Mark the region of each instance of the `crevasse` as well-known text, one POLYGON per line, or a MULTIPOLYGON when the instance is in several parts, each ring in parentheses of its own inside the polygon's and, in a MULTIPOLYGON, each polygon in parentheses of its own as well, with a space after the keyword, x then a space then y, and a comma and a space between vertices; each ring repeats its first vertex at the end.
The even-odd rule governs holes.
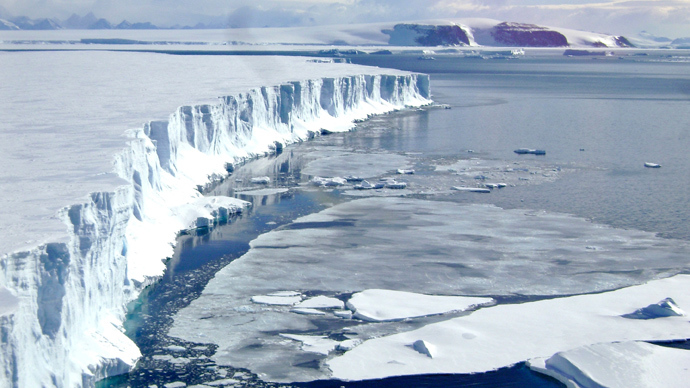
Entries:
MULTIPOLYGON (((87 202, 65 207, 57 215, 66 225, 66 239, 46 244, 27 252, 15 253, 0 263, 0 296, 11 309, 0 312, 1 364, 0 387, 90 387, 105 376, 128 372, 140 355, 136 346, 122 331, 126 304, 138 296, 139 292, 163 273, 165 267, 163 259, 172 255, 175 238, 179 231, 193 226, 197 217, 209 216, 209 201, 203 202, 199 189, 210 182, 227 176, 229 164, 272 152, 276 147, 304 140, 323 129, 334 131, 350 130, 355 120, 409 106, 420 106, 430 102, 429 79, 427 75, 366 75, 308 80, 254 89, 245 93, 219 98, 216 104, 179 107, 166 121, 151 121, 142 128, 129 131, 128 145, 114 162, 115 172, 127 182, 114 192, 92 193, 87 202)), ((214 207, 225 206, 227 211, 241 211, 243 205, 235 203, 220 205, 220 200, 214 207)))

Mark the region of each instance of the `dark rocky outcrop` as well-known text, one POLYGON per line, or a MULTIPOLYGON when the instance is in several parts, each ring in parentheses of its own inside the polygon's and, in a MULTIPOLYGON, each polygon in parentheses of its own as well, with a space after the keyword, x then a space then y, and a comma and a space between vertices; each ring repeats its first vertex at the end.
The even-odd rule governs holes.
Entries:
POLYGON ((547 28, 531 24, 503 22, 493 27, 491 34, 496 42, 511 46, 538 47, 564 47, 569 46, 567 38, 562 34, 556 31, 550 30, 547 28))
POLYGON ((469 37, 465 30, 457 25, 428 25, 406 24, 396 24, 392 30, 383 30, 384 33, 390 36, 388 44, 398 46, 427 46, 470 45, 469 37))

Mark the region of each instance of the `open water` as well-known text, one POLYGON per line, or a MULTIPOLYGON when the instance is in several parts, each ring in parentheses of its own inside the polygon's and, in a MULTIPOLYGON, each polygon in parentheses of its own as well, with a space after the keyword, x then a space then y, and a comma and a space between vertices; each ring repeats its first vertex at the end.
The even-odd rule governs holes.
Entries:
MULTIPOLYGON (((344 175, 355 170, 368 176, 383 176, 398 168, 415 168, 416 175, 402 178, 409 183, 409 190, 400 193, 410 197, 462 203, 490 203, 506 209, 519 208, 570 214, 617 228, 643 230, 680 243, 690 241, 690 67, 688 53, 661 54, 653 52, 645 56, 626 55, 608 58, 570 58, 539 53, 518 59, 490 59, 437 56, 435 61, 420 61, 414 56, 354 56, 352 62, 431 73, 433 101, 448 106, 400 112, 374 118, 359 125, 355 132, 326 136, 288 148, 281 154, 246 164, 210 194, 239 196, 255 203, 251 211, 209 231, 196 231, 180 237, 176 255, 170 260, 166 275, 134 304, 126 327, 145 355, 132 374, 102 381, 101 386, 150 386, 180 381, 192 385, 233 377, 240 386, 269 386, 249 370, 218 364, 212 359, 218 349, 217 345, 187 342, 167 335, 173 316, 201 294, 206 284, 221 268, 248 251, 250 240, 301 217, 353 199, 346 189, 326 190, 307 185, 314 175, 344 175), (488 165, 515 165, 516 174, 503 176, 515 184, 488 194, 459 195, 448 190, 451 186, 481 184, 472 178, 451 174, 470 159, 488 165), (268 195, 242 195, 240 191, 252 188, 247 179, 262 175, 272 177, 271 187, 285 188, 289 191, 268 195), (517 155, 512 150, 523 147, 547 150, 545 156, 517 155), (535 173, 525 179, 516 178, 522 168, 535 173), (645 161, 662 164, 660 169, 644 168, 645 161), (454 166, 449 172, 437 166, 454 166)), ((310 387, 437 387, 460 386, 495 387, 557 387, 561 384, 530 371, 523 364, 493 372, 474 375, 446 375, 402 377, 370 382, 320 381, 298 385, 310 387)), ((516 303, 543 297, 532 295, 519 298, 498 297, 499 303, 516 303)), ((314 368, 321 358, 307 359, 301 367, 314 368)), ((490 174, 490 170, 471 170, 471 174, 490 174)))

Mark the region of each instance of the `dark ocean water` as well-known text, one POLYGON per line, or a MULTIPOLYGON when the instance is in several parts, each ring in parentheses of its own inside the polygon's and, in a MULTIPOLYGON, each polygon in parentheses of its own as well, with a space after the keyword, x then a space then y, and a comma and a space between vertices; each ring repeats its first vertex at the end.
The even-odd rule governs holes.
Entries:
MULTIPOLYGON (((458 197, 444 200, 492 203, 505 208, 527 208, 572 214, 615 227, 646 230, 668 238, 690 240, 690 90, 690 63, 675 63, 651 56, 640 63, 629 58, 597 60, 546 55, 504 61, 438 56, 435 61, 419 61, 413 56, 356 56, 352 62, 431 73, 433 99, 452 108, 398 112, 361 125, 356 132, 327 136, 308 145, 295 146, 294 153, 324 151, 334 146, 352 149, 374 149, 397 153, 409 153, 432 159, 456 157, 471 150, 476 157, 512 162, 532 158, 570 170, 551 183, 521 186, 488 196, 458 197), (511 151, 522 147, 546 149, 546 156, 519 156, 511 151), (644 168, 644 162, 660 163, 661 169, 644 168)), ((210 231, 199 231, 182 237, 164 278, 146 292, 133 308, 126 326, 145 356, 132 374, 102 381, 102 386, 144 386, 182 381, 192 385, 232 376, 239 371, 230 367, 218 366, 206 358, 216 352, 214 345, 191 344, 165 335, 175 313, 195 299, 215 272, 247 251, 250 240, 294 219, 344 201, 337 190, 329 193, 296 191, 254 199, 255 207, 244 215, 210 231), (174 355, 194 360, 184 364, 173 364, 154 357, 168 354, 170 344, 187 349, 174 355)), ((297 385, 305 387, 557 387, 561 384, 530 371, 522 363, 512 367, 478 375, 444 375, 401 377, 365 382, 320 381, 297 385)), ((311 177, 301 175, 297 156, 281 164, 279 154, 272 175, 275 187, 292 187, 311 177)), ((242 386, 271 386, 242 370, 242 386)), ((235 183, 229 182, 212 192, 216 195, 233 195, 235 183)))

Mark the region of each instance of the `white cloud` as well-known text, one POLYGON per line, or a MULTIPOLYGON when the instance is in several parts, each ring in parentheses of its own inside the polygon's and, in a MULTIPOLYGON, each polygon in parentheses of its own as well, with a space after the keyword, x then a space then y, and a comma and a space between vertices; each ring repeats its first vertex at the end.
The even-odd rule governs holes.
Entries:
POLYGON ((3 0, 3 6, 13 14, 34 17, 53 17, 66 18, 72 13, 84 14, 91 11, 116 23, 124 19, 132 21, 150 21, 156 24, 166 25, 228 20, 237 26, 277 26, 413 20, 448 17, 482 17, 620 34, 634 34, 641 30, 647 30, 659 34, 682 36, 690 35, 690 0, 468 0, 3 0))

